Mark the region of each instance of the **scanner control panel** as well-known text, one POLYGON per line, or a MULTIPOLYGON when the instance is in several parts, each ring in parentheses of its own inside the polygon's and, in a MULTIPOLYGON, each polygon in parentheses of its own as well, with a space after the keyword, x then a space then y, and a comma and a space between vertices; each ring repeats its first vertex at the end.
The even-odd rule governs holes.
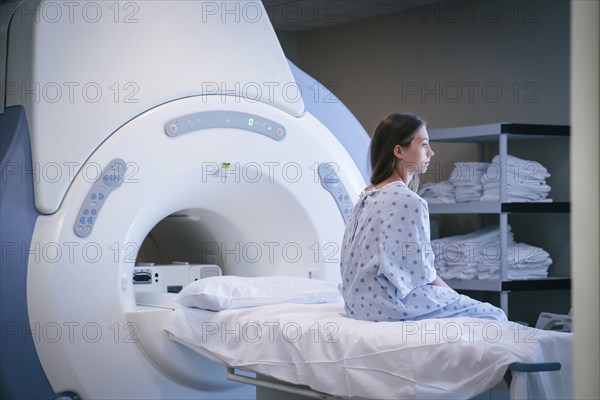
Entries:
POLYGON ((74 226, 74 231, 77 236, 84 238, 90 235, 101 210, 109 195, 116 189, 121 186, 125 178, 126 164, 123 160, 114 158, 102 172, 100 177, 94 184, 88 193, 78 213, 74 226))
POLYGON ((343 217, 345 222, 347 221, 351 214, 353 205, 345 187, 337 174, 337 167, 330 163, 321 163, 318 169, 318 173, 320 180, 322 186, 332 194, 343 217))
POLYGON ((166 134, 171 137, 176 137, 194 131, 216 128, 233 128, 251 131, 271 138, 275 140, 280 141, 284 139, 286 134, 286 130, 284 126, 267 118, 252 114, 234 111, 206 111, 179 117, 179 118, 166 122, 164 129, 166 134))

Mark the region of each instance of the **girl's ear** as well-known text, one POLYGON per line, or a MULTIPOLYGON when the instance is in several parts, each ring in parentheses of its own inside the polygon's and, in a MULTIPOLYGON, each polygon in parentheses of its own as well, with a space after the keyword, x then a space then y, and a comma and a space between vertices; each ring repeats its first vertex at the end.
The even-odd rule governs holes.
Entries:
POLYGON ((400 145, 396 145, 394 148, 393 152, 395 157, 401 159, 402 157, 402 147, 400 145))

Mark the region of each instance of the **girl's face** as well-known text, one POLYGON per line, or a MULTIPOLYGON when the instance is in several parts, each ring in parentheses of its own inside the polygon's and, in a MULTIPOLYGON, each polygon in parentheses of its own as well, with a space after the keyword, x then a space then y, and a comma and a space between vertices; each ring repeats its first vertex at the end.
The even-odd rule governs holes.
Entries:
POLYGON ((422 126, 417 132, 409 147, 402 147, 398 144, 394 149, 394 154, 410 173, 425 173, 431 158, 435 154, 429 144, 429 140, 428 133, 425 126, 422 126))

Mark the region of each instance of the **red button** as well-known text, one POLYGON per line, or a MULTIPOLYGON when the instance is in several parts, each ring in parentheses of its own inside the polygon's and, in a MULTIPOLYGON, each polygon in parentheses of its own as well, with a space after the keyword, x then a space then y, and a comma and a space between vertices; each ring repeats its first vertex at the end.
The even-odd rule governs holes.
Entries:
POLYGON ((176 124, 170 124, 169 127, 170 132, 172 133, 176 133, 178 128, 176 124))
POLYGON ((277 136, 281 137, 283 134, 283 130, 281 128, 277 128, 276 133, 277 136))

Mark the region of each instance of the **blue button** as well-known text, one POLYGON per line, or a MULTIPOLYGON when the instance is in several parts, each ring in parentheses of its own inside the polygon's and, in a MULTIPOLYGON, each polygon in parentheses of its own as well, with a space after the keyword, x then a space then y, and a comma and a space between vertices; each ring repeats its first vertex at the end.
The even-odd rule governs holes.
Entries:
POLYGON ((92 209, 91 211, 91 215, 96 215, 97 212, 96 209, 92 209))
POLYGON ((93 193, 90 195, 90 199, 93 200, 95 200, 97 196, 95 195, 97 194, 93 193))
POLYGON ((99 193, 98 196, 98 200, 101 201, 103 200, 105 196, 103 195, 105 194, 99 193))
POLYGON ((344 198, 344 200, 349 200, 349 196, 347 195, 345 195, 344 198))
POLYGON ((341 195, 340 196, 339 194, 338 199, 340 202, 343 200, 343 196, 341 195))
POLYGON ((93 219, 92 217, 88 217, 87 219, 87 223, 89 224, 93 224, 93 219))
POLYGON ((81 217, 79 220, 80 225, 81 224, 85 224, 85 217, 81 217))
POLYGON ((83 212, 84 215, 88 215, 89 214, 89 210, 88 209, 84 209, 83 212))
POLYGON ((110 186, 114 186, 120 184, 124 177, 118 174, 109 174, 103 176, 103 179, 106 183, 112 185, 110 186))

